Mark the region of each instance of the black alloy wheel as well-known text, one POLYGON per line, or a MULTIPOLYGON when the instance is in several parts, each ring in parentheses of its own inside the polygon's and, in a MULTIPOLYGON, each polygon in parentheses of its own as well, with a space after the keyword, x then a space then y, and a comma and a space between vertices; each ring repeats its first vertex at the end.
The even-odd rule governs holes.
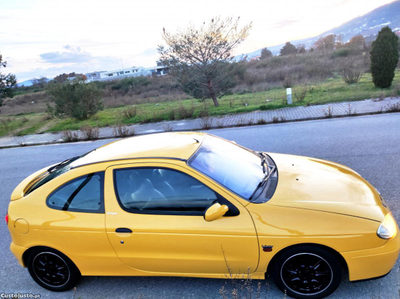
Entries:
POLYGON ((297 298, 324 298, 333 292, 338 286, 341 280, 341 268, 338 261, 334 255, 329 252, 317 247, 305 246, 291 248, 279 256, 275 262, 273 269, 273 273, 274 279, 277 285, 282 291, 286 291, 288 295, 297 298))
POLYGON ((36 250, 29 255, 27 266, 32 278, 40 285, 45 288, 54 291, 63 291, 71 289, 75 284, 80 275, 79 271, 73 263, 63 254, 51 249, 47 249, 43 250, 36 250))

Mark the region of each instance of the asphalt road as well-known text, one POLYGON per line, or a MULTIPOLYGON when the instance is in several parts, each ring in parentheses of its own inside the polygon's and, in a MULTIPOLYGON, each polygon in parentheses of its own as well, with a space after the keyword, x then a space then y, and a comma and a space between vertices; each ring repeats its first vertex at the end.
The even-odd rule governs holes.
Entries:
MULTIPOLYGON (((214 130, 208 132, 234 141, 251 149, 316 157, 342 163, 354 169, 367 179, 380 191, 400 224, 400 113, 390 114, 278 124, 214 130)), ((1 293, 24 293, 39 294, 44 298, 222 298, 219 292, 223 286, 229 289, 232 284, 229 280, 184 278, 109 277, 83 277, 75 290, 62 293, 52 293, 38 286, 30 277, 27 270, 19 266, 9 249, 10 237, 4 220, 0 221, 0 298, 3 298, 1 293)), ((22 179, 38 169, 76 155, 81 154, 108 142, 108 140, 101 141, 6 149, 0 150, 0 215, 5 215, 11 192, 22 179)), ((391 273, 384 278, 370 281, 351 283, 344 278, 339 288, 330 298, 400 298, 400 261, 398 260, 391 273)), ((284 298, 274 285, 271 280, 261 283, 261 298, 284 298)), ((255 289, 258 282, 253 281, 255 289)))

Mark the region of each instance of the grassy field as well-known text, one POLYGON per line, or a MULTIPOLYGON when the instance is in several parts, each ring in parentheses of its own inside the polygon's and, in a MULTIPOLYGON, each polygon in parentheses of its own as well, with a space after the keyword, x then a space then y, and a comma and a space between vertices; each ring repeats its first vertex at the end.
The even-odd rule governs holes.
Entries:
MULTIPOLYGON (((69 118, 63 119, 52 119, 45 113, 35 113, 0 116, 0 136, 9 135, 22 135, 47 132, 55 132, 65 130, 77 130, 86 125, 97 127, 111 126, 119 124, 131 124, 200 117, 206 115, 214 116, 247 112, 258 110, 276 109, 286 107, 286 88, 280 87, 266 91, 241 93, 225 96, 219 99, 220 107, 213 107, 211 100, 201 102, 195 99, 173 100, 154 103, 144 103, 131 106, 126 106, 114 108, 108 108, 98 113, 89 120, 81 121, 69 118)), ((391 88, 385 89, 376 88, 372 83, 370 74, 366 73, 358 83, 349 85, 344 83, 340 76, 336 75, 321 82, 307 85, 307 93, 303 101, 299 102, 293 97, 294 106, 305 105, 312 105, 344 101, 351 101, 383 97, 400 96, 400 70, 396 70, 396 75, 391 88)), ((294 85, 293 90, 295 94, 305 86, 294 85)))

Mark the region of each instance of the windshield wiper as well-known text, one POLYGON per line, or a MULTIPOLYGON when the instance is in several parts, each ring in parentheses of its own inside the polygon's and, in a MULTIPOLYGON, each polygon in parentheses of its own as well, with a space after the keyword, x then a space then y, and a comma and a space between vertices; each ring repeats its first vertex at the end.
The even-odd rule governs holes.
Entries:
POLYGON ((267 157, 265 153, 261 152, 258 154, 260 154, 261 162, 261 166, 263 167, 263 171, 265 174, 268 170, 269 173, 269 166, 267 161, 267 157))
POLYGON ((77 157, 74 157, 67 159, 66 160, 59 163, 49 168, 47 171, 50 173, 56 170, 69 163, 74 161, 79 158, 79 156, 75 156, 77 157))
POLYGON ((263 179, 257 186, 252 194, 249 198, 249 200, 251 200, 259 189, 259 188, 263 187, 273 173, 276 171, 276 167, 268 164, 267 159, 267 155, 265 154, 266 153, 260 152, 261 162, 261 164, 263 168, 263 172, 266 173, 266 174, 263 179))

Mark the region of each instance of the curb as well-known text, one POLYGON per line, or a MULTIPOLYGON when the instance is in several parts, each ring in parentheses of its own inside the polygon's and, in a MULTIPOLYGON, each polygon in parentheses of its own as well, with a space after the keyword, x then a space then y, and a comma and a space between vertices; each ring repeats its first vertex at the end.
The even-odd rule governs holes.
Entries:
MULTIPOLYGON (((341 115, 333 115, 329 117, 313 117, 296 119, 286 120, 274 122, 266 122, 262 124, 253 123, 251 124, 246 123, 242 124, 235 125, 231 125, 215 127, 213 126, 208 129, 199 128, 182 130, 172 130, 168 132, 197 131, 206 131, 211 130, 241 127, 260 126, 277 124, 284 123, 299 122, 317 120, 335 119, 340 118, 352 117, 372 115, 383 114, 398 113, 400 112, 388 111, 377 111, 375 112, 361 113, 341 115)), ((87 142, 108 139, 113 139, 130 138, 128 137, 118 137, 111 135, 113 136, 105 136, 90 140, 80 140, 72 142, 67 142, 59 139, 56 141, 43 142, 29 143, 24 143, 12 145, 0 145, 0 149, 16 148, 20 147, 37 146, 43 145, 64 144, 83 142, 87 142)), ((150 134, 167 132, 168 131, 161 131, 157 132, 147 132, 136 134, 130 137, 150 134)), ((194 120, 199 120, 202 118, 198 118, 194 120)), ((212 116, 209 118, 213 118, 212 116)))

